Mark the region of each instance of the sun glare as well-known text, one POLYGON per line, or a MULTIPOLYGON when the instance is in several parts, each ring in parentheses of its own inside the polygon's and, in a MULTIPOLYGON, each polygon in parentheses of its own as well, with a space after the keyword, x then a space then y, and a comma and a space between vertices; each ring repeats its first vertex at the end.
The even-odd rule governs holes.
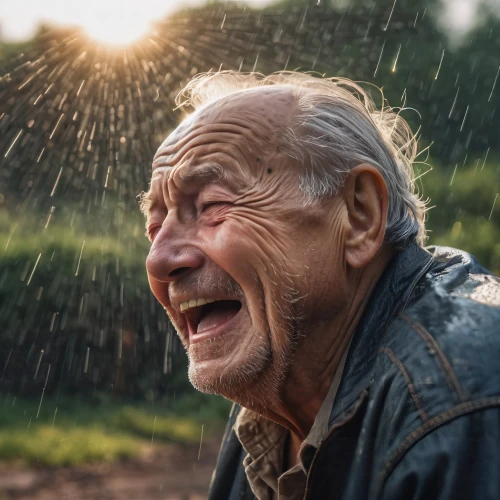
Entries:
POLYGON ((131 43, 144 35, 151 29, 151 21, 147 19, 130 18, 122 14, 113 18, 96 18, 88 20, 83 26, 88 35, 97 41, 113 45, 123 45, 131 43))
MULTIPOLYGON (((19 41, 28 39, 35 34, 40 23, 50 26, 79 26, 85 29, 90 37, 107 44, 122 45, 130 43, 148 33, 153 22, 162 20, 166 16, 182 8, 204 4, 207 0, 83 0, 79 1, 63 0, 0 0, 0 18, 1 34, 6 40, 19 41)), ((263 6, 273 0, 245 0, 248 4, 263 6)))
MULTIPOLYGON (((129 44, 145 35, 152 30, 154 22, 162 19, 182 4, 180 0, 86 0, 75 2, 69 2, 65 0, 44 0, 43 4, 52 5, 52 10, 45 13, 44 17, 49 23, 82 27, 89 37, 101 43, 120 46, 129 44)), ((183 0, 188 3, 194 0, 183 0)))

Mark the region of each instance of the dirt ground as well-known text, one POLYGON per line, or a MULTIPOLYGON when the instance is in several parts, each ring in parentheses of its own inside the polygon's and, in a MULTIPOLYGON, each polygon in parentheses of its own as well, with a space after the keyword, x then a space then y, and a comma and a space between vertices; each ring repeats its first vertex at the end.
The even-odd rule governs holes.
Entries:
POLYGON ((218 453, 220 440, 213 440, 202 444, 201 451, 198 445, 183 446, 172 444, 157 446, 144 457, 119 463, 103 465, 93 465, 56 469, 22 469, 0 464, 0 500, 161 500, 201 500, 206 499, 209 484, 218 453))

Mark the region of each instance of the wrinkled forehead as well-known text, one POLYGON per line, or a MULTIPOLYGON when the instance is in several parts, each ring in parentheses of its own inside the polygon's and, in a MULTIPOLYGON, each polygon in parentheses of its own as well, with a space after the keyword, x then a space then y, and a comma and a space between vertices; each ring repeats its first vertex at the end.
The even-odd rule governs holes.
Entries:
POLYGON ((153 168, 160 163, 164 164, 174 157, 176 150, 176 146, 196 131, 200 130, 217 132, 220 128, 226 124, 239 127, 244 138, 258 146, 258 142, 272 144, 282 128, 288 123, 293 105, 294 97, 291 87, 281 86, 273 86, 248 89, 236 92, 204 106, 187 117, 180 124, 166 139, 158 149, 153 164, 153 168))

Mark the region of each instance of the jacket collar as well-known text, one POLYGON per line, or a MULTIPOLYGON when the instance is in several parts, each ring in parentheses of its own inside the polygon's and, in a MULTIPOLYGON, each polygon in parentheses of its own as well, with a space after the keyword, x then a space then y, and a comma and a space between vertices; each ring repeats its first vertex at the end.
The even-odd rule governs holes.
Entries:
POLYGON ((428 270, 434 261, 431 254, 415 243, 411 246, 395 254, 377 284, 355 331, 350 345, 342 379, 329 420, 330 428, 339 416, 357 400, 361 392, 371 384, 371 375, 373 366, 382 337, 391 320, 405 308, 417 283, 428 270))

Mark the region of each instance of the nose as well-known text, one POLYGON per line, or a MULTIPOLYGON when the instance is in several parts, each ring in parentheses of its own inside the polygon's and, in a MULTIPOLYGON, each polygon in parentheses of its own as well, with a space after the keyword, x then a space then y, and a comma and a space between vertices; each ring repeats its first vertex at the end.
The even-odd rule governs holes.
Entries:
POLYGON ((190 272, 202 266, 204 259, 203 253, 193 245, 192 239, 189 236, 189 229, 178 224, 165 224, 158 233, 153 243, 146 261, 146 267, 149 277, 159 282, 169 283, 179 279, 190 272))

